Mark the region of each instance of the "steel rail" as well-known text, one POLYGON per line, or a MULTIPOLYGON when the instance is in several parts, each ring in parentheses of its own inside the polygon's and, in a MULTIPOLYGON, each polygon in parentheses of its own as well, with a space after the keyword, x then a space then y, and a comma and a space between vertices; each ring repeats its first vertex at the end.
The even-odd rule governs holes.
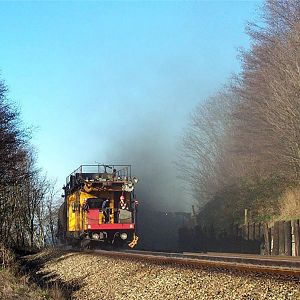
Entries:
POLYGON ((198 268, 210 268, 228 270, 236 270, 246 272, 288 276, 299 278, 300 276, 300 259, 288 259, 288 257, 284 257, 280 258, 276 257, 269 257, 250 255, 240 255, 220 253, 221 254, 213 253, 208 254, 194 253, 172 253, 156 252, 131 250, 119 251, 97 250, 85 250, 84 252, 110 257, 114 257, 122 259, 131 259, 158 264, 172 264, 189 267, 198 268))

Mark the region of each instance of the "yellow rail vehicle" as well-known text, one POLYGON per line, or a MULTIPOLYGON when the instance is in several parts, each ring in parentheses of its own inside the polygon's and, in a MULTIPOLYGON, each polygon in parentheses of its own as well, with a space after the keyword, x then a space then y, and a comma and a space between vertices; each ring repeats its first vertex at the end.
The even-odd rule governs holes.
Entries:
POLYGON ((60 212, 59 233, 60 238, 72 244, 80 241, 82 245, 86 245, 93 241, 100 241, 107 244, 118 245, 127 244, 133 248, 137 243, 138 238, 135 233, 136 227, 136 218, 138 201, 134 197, 134 188, 139 179, 131 176, 131 165, 82 165, 67 177, 66 184, 63 188, 65 192, 65 200, 60 212))

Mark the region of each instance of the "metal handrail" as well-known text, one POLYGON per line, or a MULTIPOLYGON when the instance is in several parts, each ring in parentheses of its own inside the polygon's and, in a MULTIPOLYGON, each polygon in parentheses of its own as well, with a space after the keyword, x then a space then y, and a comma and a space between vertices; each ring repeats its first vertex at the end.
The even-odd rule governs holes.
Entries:
POLYGON ((123 165, 103 164, 88 164, 86 165, 81 165, 70 174, 66 179, 66 183, 70 182, 70 178, 72 175, 79 174, 85 174, 84 169, 87 168, 96 168, 94 169, 98 172, 87 172, 85 173, 105 174, 114 174, 115 176, 116 177, 121 176, 119 177, 124 177, 131 178, 131 165, 123 165), (113 172, 109 173, 107 172, 107 169, 109 169, 113 172), (103 170, 101 173, 101 168, 103 168, 103 170), (112 171, 117 170, 114 172, 112 171))

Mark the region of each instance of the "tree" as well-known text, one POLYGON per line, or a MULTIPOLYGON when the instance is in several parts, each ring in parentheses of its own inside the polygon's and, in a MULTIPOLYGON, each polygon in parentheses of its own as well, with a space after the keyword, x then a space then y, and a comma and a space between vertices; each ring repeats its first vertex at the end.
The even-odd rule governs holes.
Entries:
POLYGON ((29 131, 23 127, 18 109, 7 98, 7 89, 3 81, 0 81, 0 238, 7 246, 22 247, 43 247, 47 241, 55 244, 55 237, 54 235, 57 209, 54 197, 54 184, 51 184, 47 178, 36 166, 36 161, 35 152, 30 143, 30 136, 29 131))
POLYGON ((206 210, 213 209, 213 214, 217 215, 216 207, 231 220, 241 215, 244 208, 250 208, 257 212, 257 216, 276 213, 276 201, 288 186, 296 184, 300 177, 300 53, 300 2, 287 0, 267 0, 264 5, 261 25, 249 24, 247 31, 252 41, 252 45, 248 51, 241 51, 242 71, 234 77, 226 88, 197 107, 192 115, 181 144, 180 154, 177 164, 186 182, 200 206, 214 200, 218 205, 206 205, 206 210), (271 206, 272 210, 267 209, 271 206))

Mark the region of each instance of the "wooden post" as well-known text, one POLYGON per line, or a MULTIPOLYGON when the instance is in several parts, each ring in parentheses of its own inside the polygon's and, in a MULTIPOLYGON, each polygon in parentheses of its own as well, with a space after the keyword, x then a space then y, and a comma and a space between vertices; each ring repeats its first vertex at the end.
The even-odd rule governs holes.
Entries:
POLYGON ((192 213, 194 217, 196 214, 194 205, 192 205, 192 213))
POLYGON ((248 226, 249 230, 249 240, 254 240, 254 228, 255 228, 253 223, 250 224, 250 222, 248 226))
POLYGON ((272 255, 278 255, 279 253, 279 223, 277 222, 274 223, 273 232, 273 242, 272 255))
POLYGON ((244 224, 247 225, 248 223, 249 218, 248 217, 248 209, 245 209, 244 212, 244 224))
POLYGON ((244 228, 244 230, 243 239, 248 240, 249 240, 249 223, 248 223, 243 226, 244 228))
POLYGON ((239 230, 238 226, 240 225, 236 224, 233 224, 233 237, 236 238, 238 237, 238 228, 239 230))
POLYGON ((278 222, 279 224, 279 255, 284 255, 285 253, 285 238, 284 225, 284 221, 280 221, 278 222))
POLYGON ((291 221, 285 221, 284 224, 284 235, 285 245, 284 247, 285 251, 285 255, 290 256, 292 255, 292 236, 291 225, 291 221))
POLYGON ((295 256, 300 256, 300 235, 299 220, 293 220, 292 224, 293 226, 293 230, 295 246, 295 256))
POLYGON ((266 223, 264 224, 263 225, 264 241, 264 255, 271 255, 271 231, 269 227, 268 229, 268 224, 266 223))
MULTIPOLYGON (((259 233, 260 231, 259 237, 260 239, 264 237, 264 226, 261 222, 259 225, 260 226, 260 230, 259 233)), ((271 242, 271 238, 270 236, 270 240, 271 242)), ((271 232, 269 229, 270 233, 271 233, 271 232)))
POLYGON ((191 218, 192 224, 193 227, 197 226, 197 219, 194 205, 192 205, 192 214, 191 218))
POLYGON ((242 226, 238 226, 238 238, 243 238, 243 224, 242 226))
POLYGON ((261 227, 260 229, 261 225, 260 227, 261 224, 259 223, 255 223, 255 233, 254 240, 259 241, 260 239, 260 233, 261 227))

